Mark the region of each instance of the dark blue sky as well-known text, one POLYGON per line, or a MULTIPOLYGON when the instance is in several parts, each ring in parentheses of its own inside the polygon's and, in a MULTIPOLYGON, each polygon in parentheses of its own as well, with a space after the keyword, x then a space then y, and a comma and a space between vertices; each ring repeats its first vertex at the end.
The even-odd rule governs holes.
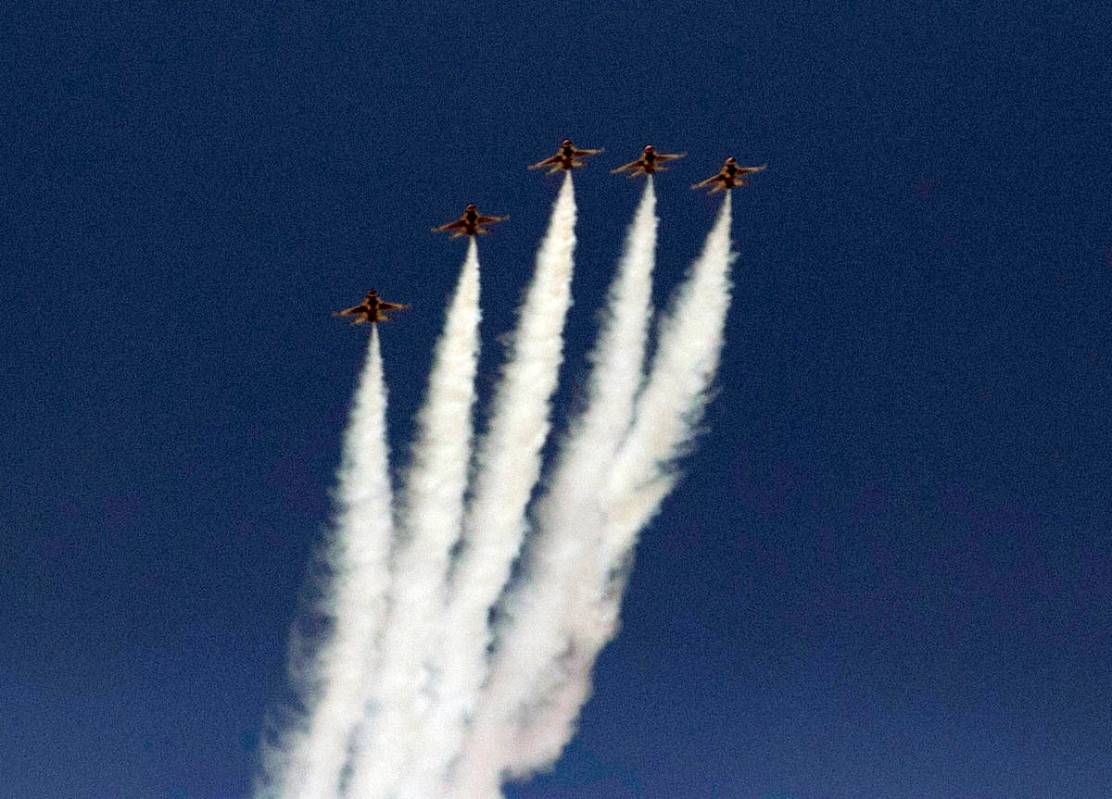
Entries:
POLYGON ((557 185, 523 169, 566 135, 608 151, 577 175, 581 236, 561 407, 568 407, 638 189, 605 172, 648 142, 692 153, 659 183, 661 300, 699 247, 717 205, 686 189, 730 155, 771 166, 735 199, 739 262, 719 392, 686 478, 642 540, 618 639, 603 655, 579 736, 553 774, 511 791, 514 799, 1035 799, 1112 797, 1112 490, 1112 155, 1111 11, 1028 4, 639 3, 380 4, 158 4, 10 2, 0 12, 0 795, 14 797, 223 799, 247 794, 261 720, 283 696, 286 640, 313 547, 329 517, 329 491, 365 336, 328 317, 373 285, 416 309, 383 334, 395 449, 403 455, 443 308, 465 249, 427 234, 469 200, 514 217, 482 244, 486 394, 557 185))

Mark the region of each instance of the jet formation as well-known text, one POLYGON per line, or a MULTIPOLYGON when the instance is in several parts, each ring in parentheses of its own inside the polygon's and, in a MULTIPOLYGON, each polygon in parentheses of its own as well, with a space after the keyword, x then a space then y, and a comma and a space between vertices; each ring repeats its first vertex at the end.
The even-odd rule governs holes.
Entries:
MULTIPOLYGON (((508 215, 497 216, 480 213, 473 202, 465 207, 464 213, 454 220, 432 228, 435 233, 448 233, 451 239, 489 234, 491 226, 509 219, 508 215)), ((568 172, 587 165, 585 159, 603 152, 602 148, 581 148, 576 146, 569 137, 562 141, 554 154, 527 167, 531 170, 543 169, 550 175, 562 171, 568 172)), ((719 171, 714 175, 691 186, 695 190, 708 189, 711 194, 749 185, 747 176, 764 171, 768 165, 750 166, 739 165, 733 156, 727 158, 719 171)), ((337 317, 354 317, 352 324, 373 324, 391 320, 385 312, 408 309, 409 305, 383 301, 373 287, 360 304, 334 313, 337 317)), ((658 153, 653 145, 646 145, 637 159, 611 170, 611 174, 626 174, 631 179, 640 176, 649 176, 671 169, 664 164, 686 157, 686 153, 658 153)))

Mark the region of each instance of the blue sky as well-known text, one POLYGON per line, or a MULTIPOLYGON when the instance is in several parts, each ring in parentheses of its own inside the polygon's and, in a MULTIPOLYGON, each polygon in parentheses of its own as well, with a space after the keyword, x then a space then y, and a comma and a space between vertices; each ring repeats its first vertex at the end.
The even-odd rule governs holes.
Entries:
POLYGON ((736 292, 717 397, 686 477, 642 539, 618 638, 603 654, 580 734, 553 774, 512 790, 513 799, 1106 797, 1112 794, 1112 640, 1106 628, 1112 589, 1112 324, 1109 11, 1028 4, 651 3, 630 5, 428 3, 408 8, 323 4, 149 5, 10 2, 0 12, 0 341, 0 788, 14 797, 223 799, 247 794, 262 719, 284 696, 285 645, 313 547, 329 517, 329 491, 365 338, 327 315, 373 286, 415 308, 383 337, 395 449, 403 456, 444 306, 464 250, 426 232, 470 201, 513 218, 482 243, 484 344, 479 387, 486 397, 558 183, 523 170, 566 136, 608 150, 577 175, 580 241, 559 414, 572 406, 600 304, 639 192, 607 171, 648 143, 691 153, 659 182, 661 304, 697 251, 717 206, 686 188, 729 156, 771 166, 735 198, 736 292))

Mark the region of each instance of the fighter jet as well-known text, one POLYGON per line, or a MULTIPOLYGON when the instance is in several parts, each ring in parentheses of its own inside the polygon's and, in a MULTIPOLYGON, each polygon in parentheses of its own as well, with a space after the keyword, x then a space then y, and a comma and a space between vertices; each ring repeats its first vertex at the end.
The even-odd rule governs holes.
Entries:
POLYGON ((390 317, 384 312, 391 311, 396 311, 408 309, 409 305, 385 301, 379 298, 376 289, 372 288, 365 296, 361 304, 339 311, 333 312, 334 317, 355 317, 351 323, 355 325, 369 323, 374 323, 390 321, 390 317))
POLYGON ((490 232, 485 226, 508 220, 510 216, 503 216, 483 215, 478 212, 476 205, 472 203, 467 205, 463 214, 457 220, 432 228, 433 232, 448 232, 452 239, 468 236, 484 235, 490 232))
POLYGON ((528 167, 531 170, 548 168, 547 174, 551 175, 559 171, 569 171, 586 165, 585 161, 581 159, 595 155, 603 151, 602 148, 594 149, 588 149, 576 148, 571 139, 564 139, 560 146, 555 154, 528 167))
POLYGON ((670 154, 662 153, 657 153, 651 144, 644 147, 642 155, 636 160, 611 170, 613 174, 628 172, 628 177, 633 178, 639 175, 651 175, 659 171, 666 171, 670 168, 661 165, 662 163, 679 159, 685 156, 686 152, 670 154))
POLYGON ((707 179, 692 185, 692 189, 710 188, 709 194, 744 186, 749 184, 745 176, 763 171, 767 168, 767 164, 751 167, 737 165, 735 157, 728 157, 721 169, 717 174, 707 179))

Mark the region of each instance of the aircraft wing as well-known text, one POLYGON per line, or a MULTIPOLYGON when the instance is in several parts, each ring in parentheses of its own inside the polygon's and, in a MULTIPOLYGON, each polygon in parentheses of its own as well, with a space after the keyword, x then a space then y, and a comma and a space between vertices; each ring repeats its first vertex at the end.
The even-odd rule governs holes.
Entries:
POLYGON ((767 167, 767 163, 758 166, 750 167, 739 167, 738 172, 742 174, 751 174, 760 172, 764 171, 767 167))
POLYGON ((431 228, 433 232, 447 232, 466 227, 466 222, 462 219, 458 219, 451 222, 431 228))
POLYGON ((508 215, 503 216, 485 215, 479 215, 476 220, 476 224, 481 225, 496 223, 510 219, 508 215))
POLYGON ((383 311, 395 311, 408 309, 410 306, 407 304, 388 302, 384 302, 380 301, 379 308, 383 311))
POLYGON ((334 311, 332 315, 336 317, 342 317, 355 315, 364 310, 362 306, 354 306, 338 311, 334 311))
POLYGON ((677 160, 686 156, 687 152, 682 152, 678 153, 670 153, 672 154, 660 153, 656 153, 656 160, 660 162, 677 160))
POLYGON ((641 158, 610 170, 612 174, 617 174, 629 171, 635 171, 641 168, 643 163, 641 158))
POLYGON ((557 154, 530 165, 527 168, 531 170, 540 169, 554 164, 558 164, 560 160, 560 156, 557 154))
POLYGON ((720 173, 692 185, 691 188, 695 190, 706 188, 711 186, 717 182, 721 182, 724 176, 720 173))
POLYGON ((593 156, 603 152, 604 148, 596 148, 594 149, 575 149, 572 154, 574 158, 593 156))

